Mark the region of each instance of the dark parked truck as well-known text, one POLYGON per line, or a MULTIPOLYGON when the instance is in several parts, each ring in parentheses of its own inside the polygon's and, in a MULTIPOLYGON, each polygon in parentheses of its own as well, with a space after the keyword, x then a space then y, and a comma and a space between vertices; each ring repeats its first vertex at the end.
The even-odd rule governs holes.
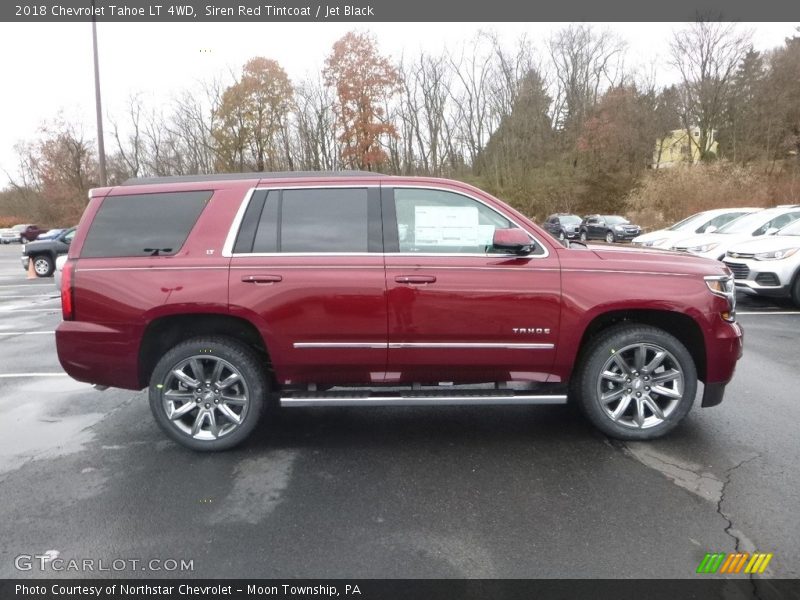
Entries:
POLYGON ((44 240, 39 240, 28 243, 22 248, 22 255, 21 260, 23 269, 28 270, 30 261, 33 261, 34 272, 40 277, 50 277, 54 272, 57 257, 67 253, 76 231, 74 227, 63 231, 53 238, 44 240))
POLYGON ((149 402, 157 423, 173 439, 195 450, 228 449, 248 437, 270 401, 283 407, 344 406, 558 404, 572 402, 605 434, 622 439, 651 439, 669 432, 688 414, 703 381, 702 406, 718 405, 742 350, 742 331, 736 321, 732 274, 722 263, 675 253, 605 247, 565 247, 513 208, 467 184, 441 179, 391 177, 365 172, 205 176, 128 181, 125 185, 93 190, 62 273, 63 320, 56 332, 59 360, 73 378, 101 386, 149 390, 149 402))

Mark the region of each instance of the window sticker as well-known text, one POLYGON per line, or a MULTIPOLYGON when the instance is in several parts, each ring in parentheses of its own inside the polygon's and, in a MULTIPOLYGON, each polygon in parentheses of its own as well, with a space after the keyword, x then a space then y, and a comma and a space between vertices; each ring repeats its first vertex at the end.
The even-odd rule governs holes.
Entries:
POLYGON ((425 246, 476 246, 481 244, 480 240, 487 235, 485 231, 481 233, 479 226, 479 215, 477 207, 419 206, 415 207, 415 243, 416 247, 425 246))

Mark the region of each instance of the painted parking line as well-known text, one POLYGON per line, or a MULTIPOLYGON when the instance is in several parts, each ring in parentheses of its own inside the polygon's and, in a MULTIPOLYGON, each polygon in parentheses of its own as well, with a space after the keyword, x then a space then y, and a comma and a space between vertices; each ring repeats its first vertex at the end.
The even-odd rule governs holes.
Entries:
POLYGON ((746 315, 800 315, 800 311, 765 311, 745 312, 737 311, 736 314, 737 316, 746 315))
POLYGON ((68 377, 67 373, 10 373, 8 374, 0 374, 0 379, 13 378, 40 377, 68 377))
POLYGON ((54 292, 53 294, 41 294, 19 295, 0 295, 0 300, 5 299, 17 299, 38 298, 42 298, 47 297, 53 299, 61 298, 59 297, 61 296, 54 292))
POLYGON ((0 331, 0 336, 5 336, 28 335, 51 335, 55 333, 55 331, 28 331, 18 332, 20 331, 6 332, 0 331))
POLYGON ((5 284, 0 284, 0 288, 25 288, 46 287, 50 287, 55 285, 52 282, 48 284, 15 284, 11 285, 5 284))
POLYGON ((61 309, 57 307, 51 307, 53 308, 30 309, 0 309, 0 313, 11 314, 9 313, 32 312, 56 312, 61 309))

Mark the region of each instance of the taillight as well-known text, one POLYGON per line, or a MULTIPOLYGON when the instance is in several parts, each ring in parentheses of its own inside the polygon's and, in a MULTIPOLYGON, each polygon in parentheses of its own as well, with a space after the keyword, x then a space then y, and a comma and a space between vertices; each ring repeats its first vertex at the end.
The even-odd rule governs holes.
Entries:
POLYGON ((74 319, 74 262, 68 259, 64 264, 62 269, 61 288, 62 315, 64 321, 70 321, 74 319))

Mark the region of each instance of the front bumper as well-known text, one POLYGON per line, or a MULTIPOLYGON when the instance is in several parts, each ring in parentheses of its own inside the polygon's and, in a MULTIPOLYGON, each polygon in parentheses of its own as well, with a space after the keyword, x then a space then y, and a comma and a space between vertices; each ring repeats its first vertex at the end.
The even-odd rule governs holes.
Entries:
POLYGON ((737 260, 726 258, 723 263, 734 273, 734 283, 737 290, 751 296, 761 296, 777 298, 789 297, 791 293, 791 282, 797 267, 796 262, 778 261, 737 260))

